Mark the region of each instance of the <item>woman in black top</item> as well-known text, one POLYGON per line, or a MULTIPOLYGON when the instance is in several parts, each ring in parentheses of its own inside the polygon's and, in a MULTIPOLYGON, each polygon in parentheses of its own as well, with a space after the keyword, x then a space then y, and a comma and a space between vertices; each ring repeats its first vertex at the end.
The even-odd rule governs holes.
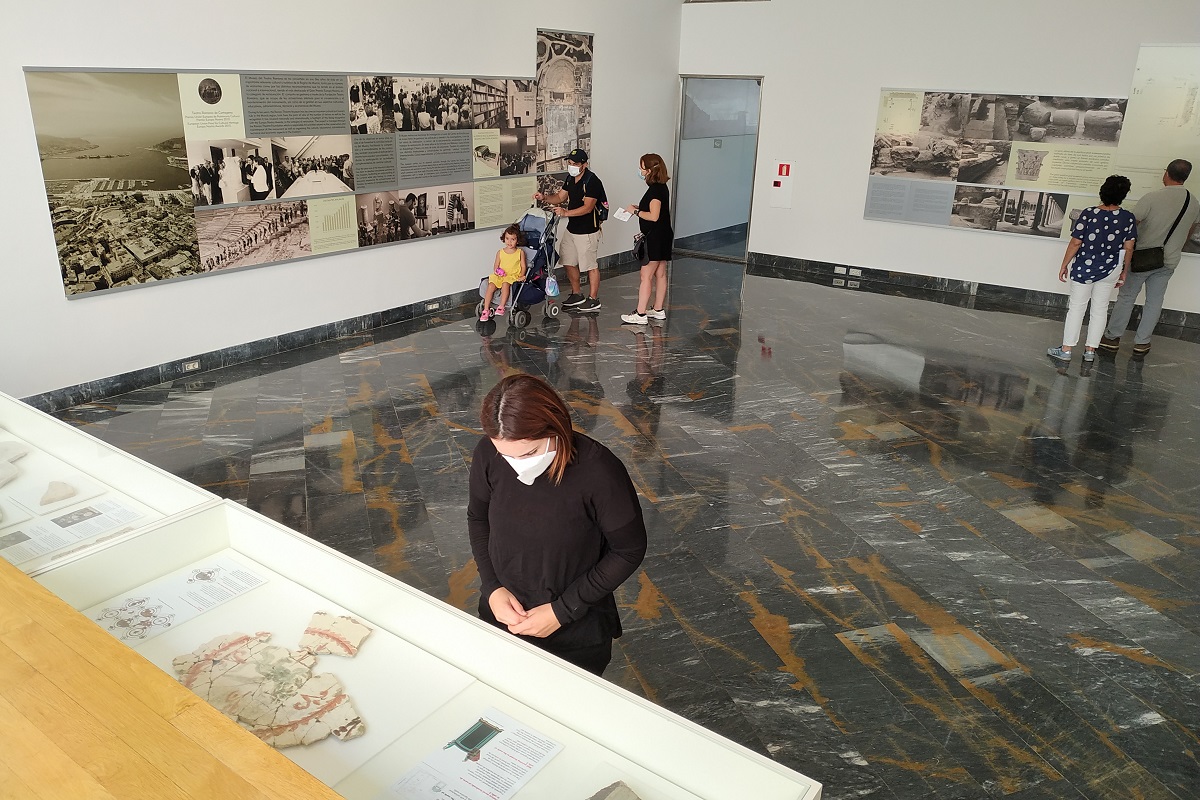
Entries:
POLYGON ((471 546, 480 577, 480 618, 599 676, 610 661, 612 640, 623 633, 613 592, 638 569, 647 549, 646 532, 637 495, 624 464, 603 445, 572 430, 568 408, 551 386, 530 375, 510 375, 495 386, 484 399, 480 415, 484 434, 473 453, 467 514, 471 546))
POLYGON ((658 154, 649 153, 642 156, 639 163, 639 173, 648 188, 638 205, 630 205, 626 210, 638 216, 641 233, 645 237, 649 262, 641 268, 638 301, 636 312, 621 316, 624 322, 634 324, 646 324, 649 319, 665 320, 666 316, 664 307, 667 288, 667 263, 672 257, 673 232, 670 215, 669 191, 667 185, 669 177, 664 161, 658 154), (653 288, 656 300, 654 306, 649 305, 653 288))

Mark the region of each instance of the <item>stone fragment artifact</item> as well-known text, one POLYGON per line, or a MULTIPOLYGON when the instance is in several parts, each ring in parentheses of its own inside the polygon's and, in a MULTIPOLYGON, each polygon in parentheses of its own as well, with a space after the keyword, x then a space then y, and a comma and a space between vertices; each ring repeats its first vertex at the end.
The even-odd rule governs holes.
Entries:
POLYGON ((73 497, 77 494, 77 490, 69 484, 61 481, 51 481, 46 491, 41 498, 39 502, 40 506, 47 506, 73 497))
POLYGON ((28 446, 22 443, 13 441, 0 441, 0 462, 10 462, 15 461, 28 454, 30 450, 28 446))
POLYGON ((0 488, 17 477, 20 473, 19 469, 14 465, 6 461, 0 461, 0 488))
POLYGON ((272 634, 261 632, 253 635, 235 633, 215 638, 190 653, 176 657, 173 666, 182 683, 266 743, 277 748, 312 744, 331 735, 341 740, 353 739, 365 734, 365 724, 339 680, 330 673, 314 673, 317 656, 305 649, 291 651, 284 647, 268 644, 272 634))
POLYGON ((348 657, 356 655, 361 644, 373 629, 351 616, 336 616, 328 612, 320 611, 315 613, 299 641, 299 647, 312 653, 348 657))
POLYGON ((591 796, 588 800, 640 800, 640 797, 622 781, 618 781, 608 786, 591 796))

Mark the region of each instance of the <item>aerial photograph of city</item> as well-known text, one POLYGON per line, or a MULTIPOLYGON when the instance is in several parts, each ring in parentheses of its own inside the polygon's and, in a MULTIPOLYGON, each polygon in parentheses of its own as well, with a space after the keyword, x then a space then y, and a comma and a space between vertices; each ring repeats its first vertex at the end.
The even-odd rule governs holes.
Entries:
POLYGON ((29 72, 26 76, 65 293, 75 295, 155 282, 201 272, 177 78, 174 73, 29 72))

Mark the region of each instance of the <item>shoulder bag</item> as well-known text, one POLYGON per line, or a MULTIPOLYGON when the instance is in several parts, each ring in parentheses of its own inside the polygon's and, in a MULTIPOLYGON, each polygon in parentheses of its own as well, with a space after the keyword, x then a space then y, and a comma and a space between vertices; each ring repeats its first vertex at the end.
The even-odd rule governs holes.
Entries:
POLYGON ((1140 249, 1134 249, 1130 264, 1130 271, 1137 273, 1146 272, 1161 268, 1165 265, 1164 259, 1165 245, 1170 239, 1183 217, 1190 203, 1190 193, 1185 189, 1185 202, 1163 241, 1163 246, 1140 249))
POLYGON ((639 233, 634 236, 633 243, 632 254, 634 258, 641 266, 646 266, 651 262, 648 253, 648 247, 644 235, 639 233))

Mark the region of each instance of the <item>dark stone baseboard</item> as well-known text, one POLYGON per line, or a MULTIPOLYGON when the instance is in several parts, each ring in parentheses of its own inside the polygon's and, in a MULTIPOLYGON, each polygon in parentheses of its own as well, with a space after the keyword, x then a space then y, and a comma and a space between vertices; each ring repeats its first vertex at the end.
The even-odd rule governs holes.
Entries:
MULTIPOLYGON (((433 325, 471 315, 479 299, 478 288, 467 290, 284 334, 178 359, 173 361, 24 398, 25 403, 48 413, 184 378, 192 379, 205 372, 242 363, 311 345, 399 323, 423 321, 433 325), (199 361, 199 369, 184 372, 183 365, 192 361, 199 361)), ((631 254, 627 251, 599 259, 603 274, 621 275, 639 269, 631 254)), ((559 279, 565 286, 565 275, 559 269, 559 279)))
POLYGON ((678 238, 674 240, 673 247, 680 250, 702 251, 719 247, 735 241, 744 241, 748 234, 748 222, 678 238))
MULTIPOLYGON (((1003 311, 1056 320, 1066 319, 1067 296, 1063 294, 855 266, 751 252, 748 256, 747 274, 808 282, 838 288, 907 297, 980 310, 1003 311)), ((1154 335, 1200 342, 1200 314, 1164 309, 1154 335)), ((1141 306, 1137 306, 1130 322, 1130 329, 1136 328, 1141 316, 1141 306)))

